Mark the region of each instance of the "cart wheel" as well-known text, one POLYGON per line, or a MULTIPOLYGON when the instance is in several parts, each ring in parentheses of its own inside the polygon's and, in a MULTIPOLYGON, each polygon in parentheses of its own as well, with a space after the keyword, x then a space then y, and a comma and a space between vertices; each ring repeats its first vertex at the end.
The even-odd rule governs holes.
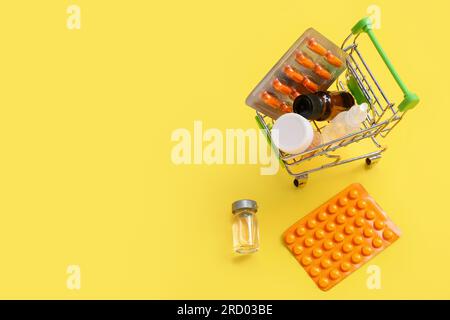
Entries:
POLYGON ((381 159, 381 154, 376 155, 371 157, 366 158, 365 163, 366 161, 366 166, 369 167, 373 166, 376 163, 381 159))
POLYGON ((301 176, 294 179, 293 184, 294 182, 295 187, 302 187, 306 185, 308 178, 308 177, 306 174, 305 176, 301 176))

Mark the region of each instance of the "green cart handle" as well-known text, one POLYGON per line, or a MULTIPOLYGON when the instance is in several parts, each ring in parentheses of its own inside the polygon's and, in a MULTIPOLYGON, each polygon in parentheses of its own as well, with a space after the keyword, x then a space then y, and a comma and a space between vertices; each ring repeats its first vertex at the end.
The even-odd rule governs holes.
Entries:
POLYGON ((398 109, 402 112, 414 108, 419 102, 419 97, 414 93, 410 91, 400 77, 378 41, 373 31, 372 26, 372 22, 369 17, 365 17, 358 22, 351 30, 353 35, 357 35, 363 32, 367 33, 367 34, 381 57, 391 73, 397 83, 404 94, 404 98, 402 102, 398 105, 398 109))
POLYGON ((277 149, 272 142, 271 138, 269 133, 267 133, 263 124, 257 114, 255 117, 255 119, 260 130, 264 131, 264 135, 266 136, 267 142, 271 147, 273 151, 277 156, 279 160, 280 163, 283 164, 280 153, 277 149))

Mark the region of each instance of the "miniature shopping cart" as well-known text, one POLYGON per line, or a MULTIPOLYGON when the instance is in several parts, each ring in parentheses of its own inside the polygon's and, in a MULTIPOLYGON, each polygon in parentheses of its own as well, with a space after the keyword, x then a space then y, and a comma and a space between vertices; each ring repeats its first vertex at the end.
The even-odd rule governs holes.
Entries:
MULTIPOLYGON (((392 129, 402 120, 407 111, 415 107, 419 101, 418 96, 410 91, 402 81, 378 41, 373 31, 370 18, 364 18, 353 27, 350 34, 344 41, 341 48, 347 55, 346 60, 347 69, 344 75, 345 79, 340 78, 335 82, 338 90, 350 91, 358 102, 367 102, 369 106, 369 113, 360 130, 337 139, 320 145, 298 154, 287 154, 277 149, 272 142, 272 146, 290 175, 294 177, 294 185, 298 187, 305 184, 310 173, 363 159, 368 167, 380 159, 386 148, 380 141, 387 136, 392 129), (388 98, 358 49, 358 39, 363 32, 368 36, 398 85, 404 94, 404 100, 396 107, 393 101, 388 98), (350 157, 343 157, 338 153, 342 148, 365 139, 370 139, 374 147, 374 151, 350 157), (305 163, 318 158, 324 156, 325 163, 305 170, 305 163)), ((274 122, 272 118, 257 111, 256 119, 259 125, 265 132, 270 141, 270 131, 274 122)), ((314 126, 319 133, 324 127, 313 121, 314 126)))

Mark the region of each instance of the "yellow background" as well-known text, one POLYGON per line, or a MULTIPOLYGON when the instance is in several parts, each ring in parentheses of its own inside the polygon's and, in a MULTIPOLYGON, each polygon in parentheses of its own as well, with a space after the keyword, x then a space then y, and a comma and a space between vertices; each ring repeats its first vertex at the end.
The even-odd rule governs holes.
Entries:
MULTIPOLYGON (((193 120, 202 120, 204 128, 255 128, 254 111, 243 104, 246 97, 260 79, 306 28, 312 26, 339 45, 372 2, 366 1, 106 1, 29 1, 2 1, 0 8, 1 51, 0 68, 0 298, 266 298, 270 299, 401 298, 450 298, 450 245, 448 194, 448 146, 450 112, 448 85, 448 17, 449 1, 376 1, 381 10, 381 29, 375 32, 406 84, 422 98, 419 106, 413 110, 386 141, 389 148, 380 163, 366 171, 361 161, 312 175, 306 189, 294 189, 291 178, 283 171, 274 176, 260 176, 258 165, 175 165, 171 162, 171 132, 178 128, 193 129, 193 120), (382 269, 382 290, 366 289, 366 266, 327 293, 320 292, 284 246, 279 238, 286 228, 353 181, 362 183, 403 231, 401 239, 372 261, 382 269), (246 197, 258 201, 261 239, 261 251, 249 257, 236 257, 231 250, 231 202, 246 197), (66 289, 66 267, 72 264, 81 266, 81 291, 66 289), (72 3, 81 7, 81 30, 67 30, 67 8, 72 3)), ((398 92, 397 86, 387 85, 386 92, 398 92)))

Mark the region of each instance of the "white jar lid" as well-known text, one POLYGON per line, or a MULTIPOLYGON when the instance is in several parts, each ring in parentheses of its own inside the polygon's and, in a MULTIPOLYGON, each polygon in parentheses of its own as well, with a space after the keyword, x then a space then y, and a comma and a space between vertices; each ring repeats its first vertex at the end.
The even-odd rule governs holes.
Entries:
POLYGON ((313 138, 313 130, 310 122, 302 116, 296 113, 286 113, 277 119, 274 124, 271 132, 272 140, 276 147, 286 153, 291 154, 297 154, 303 152, 311 145, 313 138))

